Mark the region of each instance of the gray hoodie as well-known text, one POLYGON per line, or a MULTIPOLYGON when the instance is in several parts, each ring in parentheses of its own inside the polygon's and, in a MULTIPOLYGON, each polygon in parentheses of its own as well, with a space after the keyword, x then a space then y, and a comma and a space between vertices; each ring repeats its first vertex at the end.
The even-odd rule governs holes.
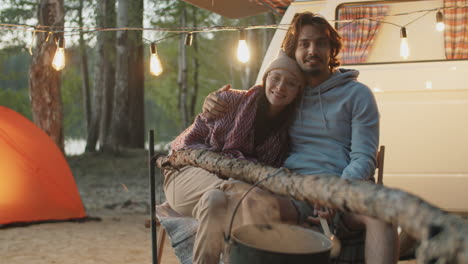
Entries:
POLYGON ((290 131, 292 143, 292 150, 284 165, 295 172, 303 174, 329 174, 348 179, 368 179, 373 176, 376 164, 375 158, 379 142, 379 114, 375 99, 369 88, 356 80, 359 72, 355 70, 349 70, 339 69, 333 73, 329 79, 315 87, 306 87, 301 105, 290 131))

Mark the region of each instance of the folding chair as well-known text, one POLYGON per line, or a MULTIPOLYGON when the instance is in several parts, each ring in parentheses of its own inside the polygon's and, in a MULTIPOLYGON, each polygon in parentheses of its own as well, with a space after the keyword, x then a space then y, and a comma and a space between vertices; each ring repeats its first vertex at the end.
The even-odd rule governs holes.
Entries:
POLYGON ((153 130, 149 130, 149 149, 148 153, 149 169, 151 210, 150 208, 151 219, 146 221, 145 225, 147 228, 151 227, 152 241, 152 264, 161 264, 165 241, 167 234, 171 237, 172 246, 176 255, 182 264, 192 263, 192 252, 194 240, 198 223, 196 219, 189 217, 184 217, 179 214, 170 207, 169 203, 166 202, 156 206, 156 200, 155 191, 156 187, 155 182, 155 163, 153 159, 154 157, 154 134, 153 130), (157 227, 159 227, 159 231, 157 234, 157 227))
MULTIPOLYGON (((400 255, 399 259, 404 260, 415 259, 415 251, 418 241, 410 236, 405 231, 401 231, 399 235, 400 249, 400 255)), ((385 151, 385 147, 383 144, 379 149, 377 156, 377 164, 376 168, 377 172, 377 181, 376 179, 377 184, 383 184, 383 175, 384 163, 385 151)))
MULTIPOLYGON (((198 223, 196 219, 182 216, 172 209, 167 202, 159 205, 155 205, 154 176, 155 163, 151 160, 154 155, 154 145, 153 132, 150 130, 149 149, 150 171, 151 199, 151 224, 146 223, 147 228, 151 225, 153 236, 153 264, 160 264, 162 259, 164 247, 167 231, 165 227, 160 223, 166 219, 174 223, 169 224, 170 228, 175 228, 177 225, 186 226, 187 230, 175 235, 177 240, 172 242, 174 248, 174 244, 178 246, 182 243, 186 243, 182 247, 182 253, 175 252, 181 263, 191 263, 191 256, 186 255, 183 251, 188 250, 192 248, 195 234, 198 223), (156 225, 159 226, 159 233, 156 241, 156 225)), ((385 146, 380 146, 376 157, 377 163, 376 167, 377 175, 376 183, 383 184, 383 175, 385 151, 385 146)), ((187 253, 191 254, 191 250, 187 253)))
POLYGON ((377 162, 376 166, 377 174, 377 184, 379 184, 383 185, 383 174, 384 166, 385 150, 385 146, 383 145, 381 145, 377 153, 376 158, 377 162))
POLYGON ((169 203, 166 202, 156 206, 156 217, 160 227, 158 235, 158 246, 157 250, 158 260, 158 264, 161 262, 164 248, 164 243, 167 236, 169 236, 172 247, 176 256, 182 264, 191 264, 192 262, 193 249, 198 222, 195 218, 182 216, 175 211, 170 207, 169 203))

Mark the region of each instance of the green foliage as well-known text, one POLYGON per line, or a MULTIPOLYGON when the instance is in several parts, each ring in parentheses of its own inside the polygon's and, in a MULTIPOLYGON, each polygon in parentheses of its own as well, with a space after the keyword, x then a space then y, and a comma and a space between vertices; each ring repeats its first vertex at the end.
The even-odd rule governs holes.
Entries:
MULTIPOLYGON (((8 49, 0 51, 0 105, 5 106, 18 112, 32 120, 32 115, 29 97, 29 79, 28 74, 30 59, 30 55, 25 52, 19 52, 15 49, 8 49)), ((64 113, 64 132, 66 137, 72 137, 76 138, 85 136, 85 128, 83 107, 81 91, 81 75, 79 65, 79 60, 73 55, 76 53, 74 47, 67 49, 67 58, 69 61, 63 72, 62 79, 61 93, 64 113)))
POLYGON ((76 48, 69 48, 67 51, 69 61, 66 67, 63 71, 62 75, 61 94, 63 106, 64 120, 64 131, 65 137, 80 138, 84 138, 86 134, 85 125, 82 94, 81 89, 82 83, 79 60, 77 58, 79 54, 76 48))
POLYGON ((24 89, 14 90, 2 87, 0 87, 0 105, 12 109, 26 117, 32 121, 32 116, 30 103, 28 93, 28 88, 24 89))
MULTIPOLYGON (((2 4, 0 8, 0 22, 7 24, 36 24, 36 7, 39 2, 37 1, 11 0, 2 0, 2 4)), ((20 30, 10 31, 0 30, 1 47, 12 46, 23 46, 27 45, 27 36, 31 36, 31 33, 26 31, 20 30)))
POLYGON ((0 52, 0 87, 15 90, 15 91, 27 88, 28 86, 28 66, 30 62, 31 58, 28 54, 23 52, 19 53, 17 49, 5 49, 0 52))
MULTIPOLYGON (((144 36, 151 41, 157 41, 158 53, 162 61, 164 72, 160 77, 154 77, 149 74, 149 49, 145 47, 145 125, 147 129, 155 129, 158 140, 170 140, 180 133, 182 128, 178 100, 179 95, 177 82, 179 34, 150 31, 144 36)), ((194 85, 193 76, 194 69, 192 58, 199 58, 199 86, 195 113, 200 111, 205 95, 228 83, 233 84, 234 88, 240 88, 243 67, 233 57, 239 34, 236 30, 210 33, 196 33, 195 40, 199 52, 195 52, 195 45, 187 47, 189 92, 194 85)), ((0 31, 0 39, 3 40, 0 49, 0 104, 8 106, 31 118, 30 103, 28 97, 28 70, 30 59, 27 49, 29 48, 31 32, 17 31, 0 31)), ((86 137, 81 87, 80 57, 77 48, 72 46, 77 37, 67 39, 67 65, 62 74, 62 99, 64 107, 64 128, 66 137, 86 137)), ((188 27, 193 27, 194 7, 182 1, 176 0, 147 0, 144 11, 145 27, 168 28, 178 27, 182 8, 186 7, 188 27)), ((4 23, 35 24, 35 7, 38 1, 4 0, 0 9, 0 21, 4 23)), ((246 26, 252 24, 263 24, 264 15, 243 19, 227 19, 203 9, 196 9, 196 27, 231 26, 246 26)), ((78 0, 65 1, 66 19, 66 26, 77 26, 78 0)), ((84 26, 95 26, 94 0, 84 0, 84 26)), ((85 34, 85 39, 91 52, 96 34, 85 34)), ((89 56, 89 68, 92 88, 93 78, 93 56, 89 56)))
POLYGON ((0 105, 5 106, 19 113, 32 120, 31 108, 30 104, 28 86, 28 66, 30 59, 29 54, 21 53, 17 53, 17 49, 6 49, 0 51, 0 105))
POLYGON ((29 19, 34 16, 34 11, 31 7, 30 5, 29 8, 25 9, 24 7, 13 6, 11 7, 0 10, 0 17, 2 22, 5 23, 20 23, 29 19))
POLYGON ((147 97, 145 100, 145 121, 147 130, 155 130, 155 139, 158 143, 162 141, 165 142, 173 140, 177 135, 178 127, 177 123, 169 116, 165 114, 166 112, 157 104, 152 100, 147 97))

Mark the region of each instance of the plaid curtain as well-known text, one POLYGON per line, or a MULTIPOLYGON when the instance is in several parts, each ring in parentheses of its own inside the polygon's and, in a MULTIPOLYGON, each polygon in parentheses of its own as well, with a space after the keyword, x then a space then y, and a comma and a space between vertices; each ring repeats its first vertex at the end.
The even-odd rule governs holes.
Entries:
MULTIPOLYGON (((445 30, 444 35, 446 59, 468 59, 468 7, 459 8, 450 8, 444 9, 444 16, 445 30)), ((468 5, 468 0, 444 0, 444 7, 464 6, 468 5)))
MULTIPOLYGON (((366 62, 367 57, 381 24, 378 20, 364 19, 346 23, 341 23, 338 27, 338 32, 341 34, 343 42, 343 47, 341 61, 344 64, 350 64, 366 62)), ((388 5, 376 5, 372 6, 353 6, 341 8, 339 12, 339 20, 353 20, 361 18, 370 17, 382 16, 387 14, 388 9, 388 5)))
POLYGON ((287 8, 293 0, 255 0, 256 3, 262 5, 266 6, 274 10, 281 15, 284 14, 287 8))

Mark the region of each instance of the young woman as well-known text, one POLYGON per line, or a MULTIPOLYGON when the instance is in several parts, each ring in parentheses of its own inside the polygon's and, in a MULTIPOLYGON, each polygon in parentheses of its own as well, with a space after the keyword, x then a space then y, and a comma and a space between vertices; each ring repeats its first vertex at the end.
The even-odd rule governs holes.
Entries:
MULTIPOLYGON (((224 117, 216 120, 209 120, 202 113, 195 119, 194 123, 179 135, 171 144, 172 151, 187 149, 207 149, 230 157, 249 160, 271 166, 280 167, 284 161, 289 150, 289 142, 288 129, 294 115, 295 108, 300 100, 304 84, 302 73, 295 60, 288 57, 284 52, 280 52, 279 56, 268 66, 264 73, 262 85, 256 85, 247 91, 241 90, 232 90, 220 92, 218 96, 227 102, 229 111, 224 117)), ((211 173, 200 168, 187 166, 178 171, 165 172, 164 189, 167 200, 173 209, 183 215, 197 218, 199 222, 194 248, 193 263, 218 263, 223 246, 223 232, 228 221, 232 207, 243 192, 247 190, 250 185, 236 180, 224 180, 211 173)), ((263 191, 258 189, 248 195, 258 197, 258 203, 245 205, 252 206, 272 207, 272 214, 259 216, 245 215, 242 223, 253 222, 262 222, 261 217, 270 221, 275 219, 280 220, 282 216, 277 214, 282 203, 289 203, 288 199, 266 200, 261 199, 263 191)))

